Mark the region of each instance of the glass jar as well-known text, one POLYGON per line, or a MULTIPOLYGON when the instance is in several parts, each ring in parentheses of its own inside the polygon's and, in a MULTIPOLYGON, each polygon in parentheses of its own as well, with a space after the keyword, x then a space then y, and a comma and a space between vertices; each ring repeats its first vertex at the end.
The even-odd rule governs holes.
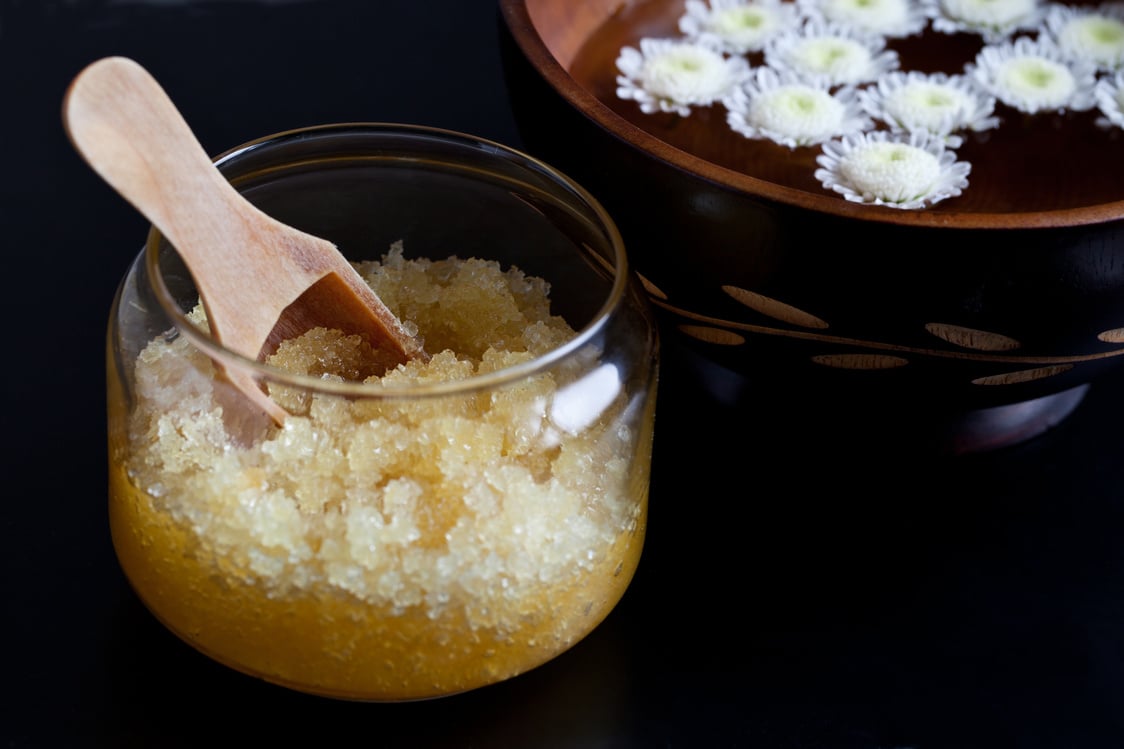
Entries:
POLYGON ((659 353, 656 325, 612 220, 590 194, 551 167, 503 145, 446 130, 390 124, 341 124, 284 132, 233 149, 215 160, 221 171, 251 202, 286 223, 334 242, 407 326, 416 326, 429 356, 378 374, 363 371, 363 343, 322 329, 282 345, 270 361, 251 361, 225 349, 209 336, 197 290, 182 259, 154 228, 120 285, 108 324, 109 515, 114 549, 130 584, 154 616, 188 644, 230 667, 292 689, 345 699, 394 702, 453 694, 512 678, 561 654, 595 628, 621 599, 638 565, 644 540, 659 353), (289 414, 281 426, 254 419, 223 373, 248 371, 289 414))

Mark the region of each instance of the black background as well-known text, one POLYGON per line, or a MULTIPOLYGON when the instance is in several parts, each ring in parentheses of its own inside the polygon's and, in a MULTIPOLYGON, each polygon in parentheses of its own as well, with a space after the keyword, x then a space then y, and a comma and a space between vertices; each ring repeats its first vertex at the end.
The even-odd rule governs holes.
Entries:
POLYGON ((5 277, 4 453, 6 486, 2 506, 4 700, 0 701, 0 747, 151 747, 297 744, 435 747, 749 747, 757 749, 1085 749, 1124 746, 1124 404, 1119 379, 1098 382, 1072 417, 1037 439, 986 454, 947 456, 897 440, 873 421, 829 429, 812 409, 769 407, 771 392, 734 408, 717 403, 668 344, 663 365, 648 540, 638 575, 621 604, 593 634, 556 660, 509 682, 451 698, 400 705, 340 702, 287 691, 216 665, 165 631, 135 599, 117 565, 107 529, 103 343, 109 306, 118 281, 143 242, 147 223, 84 165, 65 139, 59 113, 66 85, 84 65, 110 53, 135 57, 161 81, 211 154, 285 128, 342 121, 391 121, 445 127, 521 146, 502 75, 497 6, 490 0, 222 1, 0 0, 0 188, 5 277))

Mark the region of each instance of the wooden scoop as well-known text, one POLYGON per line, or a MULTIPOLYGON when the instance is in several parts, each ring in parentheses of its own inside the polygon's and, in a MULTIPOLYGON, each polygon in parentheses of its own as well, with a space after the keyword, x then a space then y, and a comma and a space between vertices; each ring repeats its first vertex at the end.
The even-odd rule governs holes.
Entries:
MULTIPOLYGON (((124 57, 108 57, 90 64, 69 85, 63 104, 63 121, 70 140, 89 165, 138 210, 168 239, 185 261, 198 287, 213 336, 229 349, 251 359, 260 359, 274 350, 279 342, 319 326, 363 336, 375 347, 400 362, 425 355, 419 342, 410 335, 332 243, 292 228, 265 214, 240 195, 214 164, 162 88, 142 66, 124 57)), ((240 370, 224 372, 226 378, 279 425, 287 413, 266 395, 254 378, 240 370)))

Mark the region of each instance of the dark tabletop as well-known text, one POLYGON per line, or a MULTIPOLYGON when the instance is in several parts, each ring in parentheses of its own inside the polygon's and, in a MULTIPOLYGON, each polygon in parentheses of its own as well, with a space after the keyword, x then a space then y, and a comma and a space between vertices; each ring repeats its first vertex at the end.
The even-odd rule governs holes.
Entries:
POLYGON ((10 332, 4 366, 5 489, 2 514, 4 673, 8 696, 0 701, 0 747, 106 747, 252 746, 527 747, 745 747, 757 749, 1099 749, 1124 746, 1124 398, 1119 379, 1096 383, 1072 416, 1038 438, 986 453, 951 455, 897 438, 875 421, 852 420, 844 428, 811 407, 778 407, 771 391, 730 404, 669 343, 663 363, 647 543, 639 571, 623 601, 594 633, 555 660, 508 682, 455 697, 407 704, 354 704, 290 692, 218 666, 163 629, 134 597, 117 565, 107 530, 104 331, 114 287, 143 242, 147 223, 81 162, 61 130, 60 107, 66 85, 86 63, 113 53, 134 57, 161 81, 211 153, 288 128, 339 121, 392 121, 445 127, 521 146, 503 78, 497 5, 491 0, 0 0, 0 143, 3 147, 0 217, 7 267, 3 310, 10 332))

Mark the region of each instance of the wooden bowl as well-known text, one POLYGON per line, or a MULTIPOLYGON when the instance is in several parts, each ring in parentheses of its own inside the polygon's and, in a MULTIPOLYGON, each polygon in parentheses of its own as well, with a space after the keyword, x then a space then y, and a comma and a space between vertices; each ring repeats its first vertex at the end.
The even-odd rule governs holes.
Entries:
MULTIPOLYGON (((969 185, 962 194, 920 211, 851 203, 820 185, 812 176, 819 146, 791 149, 766 141, 750 141, 727 128, 722 105, 694 110, 689 117, 642 113, 636 103, 616 97, 615 60, 622 46, 653 36, 676 36, 684 0, 500 0, 504 68, 510 97, 526 150, 561 169, 589 189, 612 214, 673 341, 704 366, 700 369, 800 403, 845 402, 888 412, 951 415, 972 427, 954 440, 958 451, 1007 445, 1038 433, 1072 411, 1090 383, 1116 369, 1124 347, 1124 129, 1096 127, 1097 111, 1025 115, 998 105, 999 128, 968 135, 957 156, 973 163, 969 185)), ((904 68, 951 71, 972 59, 982 43, 975 35, 926 33, 897 46, 904 68)))

